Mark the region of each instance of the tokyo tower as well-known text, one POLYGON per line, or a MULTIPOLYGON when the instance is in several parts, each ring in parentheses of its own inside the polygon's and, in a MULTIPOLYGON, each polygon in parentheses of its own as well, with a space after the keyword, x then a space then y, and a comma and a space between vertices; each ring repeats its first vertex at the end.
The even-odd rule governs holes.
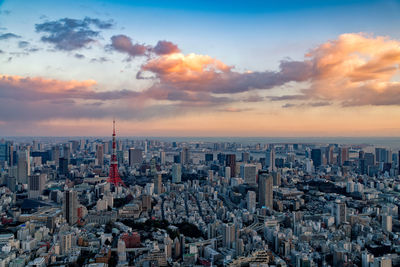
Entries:
POLYGON ((118 164, 116 152, 116 141, 115 124, 115 120, 113 120, 113 125, 112 144, 112 153, 111 160, 109 177, 107 181, 107 182, 112 184, 117 187, 121 185, 126 187, 124 183, 121 179, 118 172, 118 164))

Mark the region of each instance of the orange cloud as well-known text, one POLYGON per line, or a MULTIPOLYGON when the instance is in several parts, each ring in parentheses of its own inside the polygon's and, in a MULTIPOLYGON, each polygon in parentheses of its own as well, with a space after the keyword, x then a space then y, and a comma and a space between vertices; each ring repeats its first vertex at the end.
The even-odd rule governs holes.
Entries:
POLYGON ((398 73, 400 61, 400 41, 381 36, 375 37, 361 33, 359 34, 346 34, 340 35, 338 39, 327 42, 310 51, 306 56, 306 60, 312 64, 313 73, 310 79, 311 83, 311 87, 302 91, 301 95, 291 96, 286 96, 276 99, 313 99, 327 101, 336 101, 346 106, 361 105, 400 105, 400 83, 395 81, 395 77, 398 73))
POLYGON ((218 73, 230 71, 231 68, 222 62, 207 55, 203 55, 191 54, 185 55, 181 53, 172 53, 174 54, 165 55, 150 60, 141 67, 142 71, 147 71, 158 74, 158 76, 162 82, 174 83, 187 82, 206 82, 216 78, 218 73))

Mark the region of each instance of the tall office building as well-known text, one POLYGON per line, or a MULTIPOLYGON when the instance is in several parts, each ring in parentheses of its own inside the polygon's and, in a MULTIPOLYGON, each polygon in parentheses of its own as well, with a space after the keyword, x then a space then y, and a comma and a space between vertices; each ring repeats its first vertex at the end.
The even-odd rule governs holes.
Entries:
POLYGON ((384 148, 375 148, 375 154, 376 162, 380 162, 387 163, 391 162, 390 155, 391 154, 390 151, 384 148))
POLYGON ((72 225, 76 223, 78 219, 77 211, 78 207, 78 199, 77 192, 72 190, 65 190, 63 196, 63 213, 64 217, 69 224, 72 225))
POLYGON ((236 177, 236 155, 234 154, 227 154, 226 157, 226 166, 229 167, 230 167, 230 176, 232 177, 236 177))
POLYGON ((154 193, 158 195, 160 195, 162 192, 162 175, 160 174, 156 174, 154 178, 154 193))
POLYGON ((58 173, 61 175, 68 175, 69 171, 68 166, 68 159, 61 157, 63 158, 59 158, 59 164, 58 173))
POLYGON ((393 216, 389 215, 384 214, 383 216, 382 214, 382 226, 383 230, 384 230, 388 232, 392 232, 392 217, 393 216))
POLYGON ((181 181, 181 165, 179 164, 174 164, 172 167, 172 182, 175 183, 180 183, 181 181))
POLYGON ((69 165, 70 162, 71 153, 70 144, 66 144, 65 146, 64 144, 63 151, 63 159, 64 157, 67 161, 69 165))
POLYGON ((349 148, 347 147, 341 147, 340 149, 339 147, 338 164, 341 166, 343 166, 345 162, 349 160, 349 148))
POLYGON ((129 150, 129 166, 134 166, 136 164, 141 164, 143 161, 143 153, 141 149, 131 148, 129 150))
POLYGON ((328 145, 330 146, 326 147, 325 152, 325 157, 328 165, 334 164, 334 146, 332 145, 328 145))
POLYGON ((233 223, 229 223, 227 224, 223 224, 222 227, 222 232, 223 246, 227 248, 232 248, 236 240, 236 228, 234 224, 233 223))
POLYGON ((160 154, 160 161, 161 165, 165 165, 166 161, 166 158, 165 151, 161 151, 160 154))
POLYGON ((311 158, 313 162, 313 166, 314 164, 315 168, 317 168, 322 165, 322 154, 321 149, 312 149, 311 152, 311 158))
POLYGON ((256 208, 256 193, 253 191, 248 191, 246 197, 247 210, 252 213, 254 213, 256 208))
POLYGON ((270 147, 266 152, 266 166, 268 170, 273 171, 275 170, 275 151, 273 147, 270 147))
POLYGON ((281 174, 278 172, 275 171, 271 173, 273 177, 273 186, 280 186, 281 184, 281 174))
POLYGON ((34 174, 29 176, 28 185, 28 198, 35 199, 39 198, 45 188, 46 178, 47 180, 47 175, 42 173, 43 174, 34 174))
POLYGON ((225 179, 230 179, 231 177, 231 168, 227 166, 228 167, 225 167, 224 171, 225 177, 224 175, 225 179))
POLYGON ((400 174, 400 150, 398 153, 398 164, 397 162, 398 166, 398 174, 400 174))
POLYGON ((102 144, 97 144, 96 155, 98 165, 103 166, 104 162, 104 145, 102 144))
POLYGON ((190 158, 189 149, 187 147, 183 147, 181 153, 181 163, 184 164, 188 164, 190 162, 190 158))
POLYGON ((346 220, 347 216, 346 205, 344 202, 336 201, 334 204, 333 209, 333 213, 335 220, 335 224, 338 226, 342 224, 347 221, 346 220))
POLYGON ((250 164, 242 164, 240 167, 240 174, 245 183, 251 185, 255 185, 256 183, 256 169, 257 169, 256 165, 250 164))
POLYGON ((205 161, 208 162, 212 162, 213 160, 213 154, 211 153, 206 153, 205 156, 205 161))
POLYGON ((51 157, 52 161, 54 161, 57 166, 59 166, 60 150, 59 146, 56 146, 52 147, 51 153, 51 157))
POLYGON ((18 163, 17 165, 18 175, 17 179, 18 183, 27 184, 28 182, 28 178, 30 174, 30 163, 29 148, 26 148, 28 149, 19 152, 18 155, 18 163))
POLYGON ((246 163, 250 161, 250 154, 247 152, 242 152, 242 162, 246 163))
POLYGON ((260 173, 259 176, 259 206, 269 208, 271 211, 273 208, 273 176, 268 173, 260 173))
POLYGON ((0 166, 5 166, 7 162, 8 167, 9 166, 13 166, 13 146, 11 142, 2 142, 4 143, 0 143, 0 166))

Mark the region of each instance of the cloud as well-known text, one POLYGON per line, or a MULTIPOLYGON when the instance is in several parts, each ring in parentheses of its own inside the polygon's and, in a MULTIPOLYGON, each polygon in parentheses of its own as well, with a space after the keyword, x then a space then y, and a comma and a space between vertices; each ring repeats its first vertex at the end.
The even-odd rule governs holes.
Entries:
POLYGON ((374 37, 374 36, 362 33, 342 34, 335 40, 329 41, 320 45, 306 54, 306 58, 304 62, 311 64, 312 74, 309 79, 310 83, 310 87, 302 90, 300 94, 296 95, 285 95, 271 100, 316 100, 320 102, 335 102, 345 106, 384 105, 400 105, 400 82, 398 78, 399 73, 400 55, 400 41, 381 36, 374 37))
POLYGON ((108 58, 104 57, 101 57, 97 58, 93 58, 89 61, 92 62, 96 62, 101 63, 108 62, 109 60, 108 58))
POLYGON ((218 111, 225 112, 230 112, 237 113, 244 112, 252 110, 253 109, 247 108, 238 108, 232 107, 229 107, 221 109, 218 111))
POLYGON ((0 40, 7 40, 13 38, 20 38, 22 37, 13 33, 3 33, 5 34, 0 34, 0 40))
POLYGON ((116 35, 111 37, 111 47, 117 51, 129 54, 129 56, 134 57, 139 56, 143 56, 148 52, 149 48, 148 46, 141 44, 135 43, 137 44, 133 44, 131 38, 125 35, 116 35))
POLYGON ((78 59, 82 59, 86 57, 82 54, 76 53, 75 52, 74 57, 78 59))
POLYGON ((163 40, 165 41, 159 41, 153 49, 152 49, 154 53, 155 53, 158 55, 164 55, 168 54, 179 53, 180 51, 180 50, 177 45, 171 42, 167 41, 163 40))
POLYGON ((199 91, 208 92, 216 94, 232 94, 250 91, 257 89, 270 89, 292 81, 299 82, 304 81, 310 78, 312 71, 311 66, 309 62, 283 61, 280 64, 280 70, 276 72, 272 71, 258 72, 247 72, 243 73, 235 71, 233 67, 226 64, 207 55, 173 53, 175 54, 165 55, 151 59, 143 65, 137 76, 139 78, 146 78, 153 77, 145 74, 154 74, 153 78, 157 78, 161 84, 175 87, 178 90, 199 91))
POLYGON ((25 41, 22 41, 18 42, 18 47, 21 48, 26 48, 29 44, 29 42, 25 41))
POLYGON ((127 53, 130 57, 145 56, 149 56, 154 54, 157 55, 166 55, 170 54, 179 53, 180 50, 177 45, 169 41, 159 41, 154 47, 150 45, 143 44, 137 43, 133 43, 132 39, 125 35, 121 34, 119 35, 115 35, 111 37, 111 43, 108 47, 122 53, 127 53))
POLYGON ((94 80, 78 81, 70 80, 72 81, 63 81, 52 79, 47 79, 39 77, 27 77, 4 75, 0 75, 0 99, 11 99, 25 101, 56 100, 111 100, 134 97, 138 94, 132 91, 126 90, 102 91, 97 91, 93 88, 98 84, 94 80))
MULTIPOLYGON (((63 81, 38 77, 26 77, 6 75, 0 75, 0 121, 8 121, 17 120, 21 121, 34 120, 40 120, 54 118, 99 118, 117 115, 122 118, 142 118, 149 116, 143 112, 146 111, 150 114, 149 108, 136 105, 132 109, 132 104, 138 93, 133 91, 127 90, 100 91, 95 88, 97 84, 94 80, 78 81, 63 81)), ((160 107, 157 109, 161 110, 164 108, 160 107)))
POLYGON ((114 24, 113 21, 104 21, 97 19, 86 17, 83 20, 66 18, 54 21, 48 21, 35 25, 36 32, 40 33, 44 33, 47 35, 42 36, 40 40, 53 44, 57 50, 71 51, 82 48, 95 41, 99 35, 99 31, 93 30, 93 27, 100 29, 108 29, 112 28, 114 24))

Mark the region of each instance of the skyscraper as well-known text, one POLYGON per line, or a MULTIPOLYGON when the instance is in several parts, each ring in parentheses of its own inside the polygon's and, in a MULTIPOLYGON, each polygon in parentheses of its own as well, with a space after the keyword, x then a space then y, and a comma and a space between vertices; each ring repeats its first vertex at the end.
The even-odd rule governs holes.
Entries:
POLYGON ((248 191, 246 197, 247 210, 252 213, 254 213, 256 208, 256 193, 253 191, 248 191))
POLYGON ((222 230, 223 246, 227 248, 232 248, 236 240, 236 235, 235 226, 233 223, 229 223, 227 224, 223 224, 222 226, 222 230))
POLYGON ((68 161, 67 159, 62 157, 63 158, 59 158, 59 164, 58 173, 61 175, 68 175, 69 171, 68 166, 68 161))
POLYGON ((64 217, 69 224, 72 225, 76 223, 78 219, 77 211, 78 207, 78 203, 77 192, 72 190, 65 190, 63 196, 63 213, 64 217))
POLYGON ((190 158, 189 149, 187 147, 183 147, 181 153, 181 163, 184 164, 188 164, 190 162, 190 158))
POLYGON ((28 182, 28 178, 30 174, 30 165, 29 146, 27 149, 19 152, 18 155, 18 162, 17 167, 18 171, 18 175, 17 179, 18 183, 27 184, 28 182))
POLYGON ((34 174, 29 176, 28 185, 28 198, 37 199, 42 193, 45 187, 45 183, 46 181, 47 175, 42 173, 43 174, 34 174))
POLYGON ((229 167, 230 167, 230 176, 232 177, 236 177, 236 155, 234 154, 227 154, 226 157, 226 166, 229 167))
POLYGON ((156 174, 154 178, 154 193, 158 195, 160 195, 162 192, 162 175, 160 174, 156 174))
POLYGON ((166 158, 165 151, 160 151, 160 161, 161 165, 164 165, 166 161, 165 158, 166 158))
POLYGON ((275 170, 275 151, 273 147, 270 147, 266 152, 266 166, 268 170, 273 171, 275 170))
POLYGON ((269 208, 271 211, 273 208, 273 176, 268 173, 260 173, 259 176, 259 206, 269 208))
POLYGON ((335 224, 338 226, 345 222, 346 222, 347 213, 346 210, 346 204, 343 202, 337 201, 334 203, 333 210, 333 214, 335 218, 335 224))
POLYGON ((129 166, 134 166, 136 164, 141 164, 143 161, 143 157, 142 153, 143 153, 141 149, 131 148, 129 150, 129 166))
POLYGON ((249 162, 250 158, 250 154, 247 152, 242 152, 242 162, 246 163, 249 162))
POLYGON ((180 183, 181 181, 181 165, 179 164, 174 164, 172 167, 172 182, 175 183, 180 183))
POLYGON ((311 158, 313 161, 314 166, 317 168, 320 166, 321 166, 322 162, 322 156, 321 149, 312 149, 311 152, 311 158))
POLYGON ((0 166, 4 166, 6 162, 8 166, 12 166, 13 164, 13 147, 11 143, 12 142, 3 142, 5 143, 0 143, 0 166))
POLYGON ((345 162, 349 160, 349 148, 347 147, 341 147, 340 149, 339 147, 338 164, 341 166, 343 166, 345 162))
POLYGON ((96 156, 98 164, 102 166, 104 163, 104 145, 102 144, 97 144, 96 156))
POLYGON ((242 164, 240 167, 240 172, 241 178, 243 178, 245 183, 247 184, 254 185, 256 184, 256 165, 248 164, 242 164))

